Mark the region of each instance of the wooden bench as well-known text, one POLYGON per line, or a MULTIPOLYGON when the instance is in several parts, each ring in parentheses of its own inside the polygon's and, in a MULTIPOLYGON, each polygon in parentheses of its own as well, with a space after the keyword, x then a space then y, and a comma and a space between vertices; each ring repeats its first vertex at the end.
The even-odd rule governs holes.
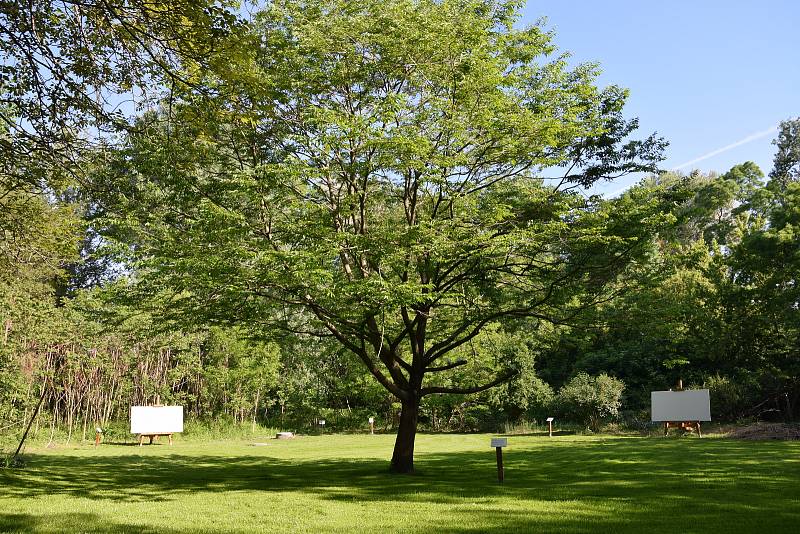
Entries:
POLYGON ((172 433, 156 433, 152 434, 139 434, 139 446, 142 446, 144 437, 149 437, 149 444, 153 444, 154 438, 157 442, 160 436, 167 436, 169 440, 169 445, 173 445, 172 437, 172 433))

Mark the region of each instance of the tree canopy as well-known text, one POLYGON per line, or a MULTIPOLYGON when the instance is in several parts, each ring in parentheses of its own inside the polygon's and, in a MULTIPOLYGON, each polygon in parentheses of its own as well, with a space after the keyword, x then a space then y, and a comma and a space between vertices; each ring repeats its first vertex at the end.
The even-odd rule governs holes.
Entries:
POLYGON ((218 61, 223 36, 231 40, 237 21, 230 2, 171 0, 160 2, 129 0, 110 2, 103 0, 33 0, 25 2, 0 1, 0 170, 0 184, 7 188, 54 186, 82 177, 83 164, 91 146, 104 141, 130 126, 128 120, 151 98, 160 98, 164 90, 177 83, 194 85, 192 72, 208 67, 218 61))

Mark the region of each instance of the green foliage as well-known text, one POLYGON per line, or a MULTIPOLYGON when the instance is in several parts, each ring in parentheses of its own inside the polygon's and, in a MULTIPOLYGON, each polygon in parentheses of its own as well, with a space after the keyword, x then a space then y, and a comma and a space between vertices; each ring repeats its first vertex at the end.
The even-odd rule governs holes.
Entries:
POLYGON ((602 419, 617 417, 622 403, 621 399, 625 385, 622 381, 604 373, 594 377, 584 373, 580 373, 559 389, 557 399, 559 408, 566 417, 574 418, 582 422, 594 432, 599 431, 602 419))
POLYGON ((783 191, 789 183, 800 181, 800 118, 795 118, 780 122, 778 137, 773 142, 777 147, 773 168, 769 175, 772 190, 783 191))
POLYGON ((552 388, 537 376, 535 368, 535 354, 530 345, 534 342, 520 330, 511 335, 498 329, 490 330, 478 339, 478 344, 486 347, 488 353, 498 360, 513 365, 517 372, 511 380, 481 395, 491 407, 500 412, 499 419, 506 421, 517 421, 521 419, 543 419, 551 407, 554 396, 552 388))
POLYGON ((205 338, 202 367, 204 376, 202 393, 208 402, 217 403, 207 407, 208 413, 218 413, 224 410, 232 413, 236 421, 245 422, 245 414, 250 414, 255 422, 259 408, 269 394, 276 389, 280 370, 280 348, 274 343, 259 343, 250 341, 244 338, 242 333, 234 330, 225 330, 219 327, 212 327, 205 338))
POLYGON ((797 221, 795 190, 790 182, 782 192, 761 181, 762 173, 753 163, 739 164, 721 176, 694 174, 687 176, 667 174, 643 182, 638 188, 651 191, 664 201, 663 209, 674 215, 673 224, 660 229, 646 262, 627 272, 619 299, 597 308, 591 320, 595 329, 562 329, 549 350, 537 361, 543 378, 557 387, 577 372, 611 373, 625 381, 627 407, 634 411, 649 408, 649 391, 672 387, 680 378, 687 384, 713 386, 721 400, 715 401, 713 417, 725 419, 760 415, 790 419, 798 417, 797 318, 797 251, 800 247, 792 228, 797 221))
POLYGON ((122 110, 132 106, 120 106, 123 101, 145 101, 164 87, 193 83, 192 72, 220 62, 221 43, 235 35, 237 24, 231 1, 174 0, 163 2, 129 0, 122 2, 33 0, 29 2, 0 2, 0 176, 0 188, 42 191, 83 178, 93 141, 101 146, 109 142, 112 134, 130 127, 122 110))
POLYGON ((756 417, 763 416, 763 412, 753 410, 759 400, 757 393, 759 389, 758 384, 750 380, 743 379, 735 380, 726 376, 712 375, 706 380, 704 386, 709 389, 711 402, 711 412, 715 419, 723 421, 734 421, 745 418, 747 416, 756 417))
POLYGON ((28 193, 23 190, 13 190, 4 188, 0 182, 0 231, 0 280, 5 284, 16 282, 32 288, 33 285, 54 284, 56 278, 62 275, 60 268, 62 263, 75 260, 77 255, 76 239, 82 229, 83 223, 75 214, 73 206, 68 204, 50 204, 44 194, 28 193))

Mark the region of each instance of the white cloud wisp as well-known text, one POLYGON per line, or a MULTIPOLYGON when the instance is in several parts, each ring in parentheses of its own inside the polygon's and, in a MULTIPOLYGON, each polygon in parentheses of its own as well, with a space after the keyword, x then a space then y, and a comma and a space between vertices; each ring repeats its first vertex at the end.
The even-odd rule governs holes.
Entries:
POLYGON ((779 125, 774 125, 766 130, 756 132, 740 140, 720 148, 714 150, 674 167, 673 170, 679 170, 728 151, 745 144, 773 133, 777 131, 779 125))

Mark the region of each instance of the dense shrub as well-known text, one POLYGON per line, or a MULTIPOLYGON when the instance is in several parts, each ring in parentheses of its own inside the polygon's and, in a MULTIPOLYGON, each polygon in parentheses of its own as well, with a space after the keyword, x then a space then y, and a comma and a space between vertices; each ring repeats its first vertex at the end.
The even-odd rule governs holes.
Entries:
POLYGON ((557 399, 560 411, 566 418, 575 420, 584 424, 593 431, 597 432, 603 419, 617 416, 621 405, 621 398, 625 383, 604 373, 597 376, 591 376, 585 373, 579 373, 559 390, 557 399))
POLYGON ((705 385, 709 390, 710 394, 711 410, 712 417, 716 420, 732 422, 748 416, 759 417, 765 415, 754 408, 758 408, 758 402, 755 392, 759 391, 758 384, 749 383, 742 379, 736 379, 716 374, 705 379, 705 385))

